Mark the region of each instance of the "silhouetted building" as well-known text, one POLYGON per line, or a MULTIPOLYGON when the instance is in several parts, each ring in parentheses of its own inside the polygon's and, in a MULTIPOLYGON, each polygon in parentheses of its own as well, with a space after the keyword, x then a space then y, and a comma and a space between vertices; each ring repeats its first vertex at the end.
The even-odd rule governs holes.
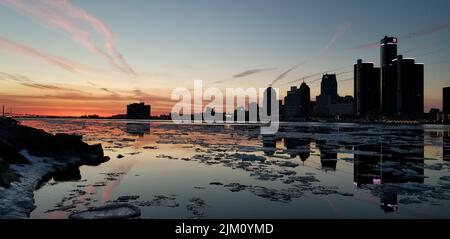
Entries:
POLYGON ((150 119, 151 115, 151 107, 150 105, 146 105, 143 103, 135 103, 127 106, 127 119, 150 119))
POLYGON ((310 93, 310 88, 304 81, 299 88, 300 98, 300 113, 302 117, 307 117, 311 114, 312 108, 311 110, 310 93))
POLYGON ((294 121, 300 118, 301 108, 300 104, 301 100, 300 93, 297 87, 293 86, 287 93, 286 97, 284 99, 285 104, 284 109, 285 113, 284 111, 285 120, 288 121, 294 121))
POLYGON ((381 101, 381 96, 380 71, 380 67, 374 67, 374 63, 363 63, 360 58, 354 66, 354 92, 355 102, 354 107, 356 116, 364 117, 369 116, 375 116, 380 113, 381 101))
POLYGON ((285 105, 283 104, 283 100, 279 100, 279 117, 280 121, 285 121, 285 105))
POLYGON ((380 41, 381 48, 380 46, 380 57, 381 57, 380 61, 380 65, 383 70, 383 66, 389 65, 397 56, 397 49, 398 39, 394 37, 390 37, 386 36, 380 41))
POLYGON ((442 113, 439 109, 435 108, 434 108, 430 109, 430 110, 428 114, 426 114, 426 118, 428 121, 435 122, 441 122, 440 118, 441 118, 442 113))
POLYGON ((322 76, 321 89, 321 94, 316 97, 316 101, 315 112, 318 115, 325 116, 348 115, 352 115, 354 110, 353 109, 353 97, 349 96, 344 97, 340 97, 337 92, 337 79, 335 74, 326 74, 322 76))
POLYGON ((277 100, 273 102, 276 103, 278 103, 277 95, 275 90, 270 86, 269 86, 264 93, 263 112, 268 116, 272 116, 272 113, 280 113, 278 112, 272 112, 272 99, 277 100))
POLYGON ((417 64, 414 59, 408 58, 404 58, 401 55, 397 56, 397 46, 398 42, 397 38, 391 37, 386 37, 381 40, 380 74, 381 78, 381 110, 383 114, 387 116, 418 117, 422 117, 424 113, 424 64, 417 64))
POLYGON ((443 88, 443 119, 444 117, 443 121, 446 122, 450 122, 450 87, 445 87, 447 88, 443 88))
POLYGON ((306 83, 302 83, 300 87, 298 88, 294 86, 287 92, 287 96, 285 97, 284 114, 286 121, 296 121, 300 119, 309 117, 312 110, 310 98, 310 88, 306 83))
POLYGON ((324 75, 323 75, 321 83, 321 95, 331 96, 333 102, 338 95, 337 83, 337 79, 335 74, 326 74, 324 75))

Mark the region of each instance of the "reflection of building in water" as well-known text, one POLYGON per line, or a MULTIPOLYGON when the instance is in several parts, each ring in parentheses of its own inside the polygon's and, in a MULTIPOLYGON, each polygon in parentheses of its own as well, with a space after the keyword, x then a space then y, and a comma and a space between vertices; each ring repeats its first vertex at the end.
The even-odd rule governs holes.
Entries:
MULTIPOLYGON (((366 153, 354 154, 354 182, 357 187, 361 187, 364 185, 373 184, 380 185, 411 182, 420 183, 424 183, 424 170, 421 166, 424 162, 424 153, 423 130, 411 130, 409 135, 402 135, 408 137, 409 142, 398 146, 386 144, 356 146, 354 151, 366 153)), ((382 186, 380 191, 381 209, 387 212, 398 211, 397 192, 391 187, 386 187, 382 186)))
POLYGON ((287 152, 291 157, 292 158, 297 158, 295 157, 299 156, 303 163, 304 162, 310 157, 310 144, 311 140, 309 139, 289 138, 284 138, 284 144, 286 148, 287 152))
MULTIPOLYGON (((363 185, 372 184, 381 184, 381 176, 379 171, 375 170, 376 165, 382 161, 381 155, 364 155, 354 154, 354 182, 359 188, 363 185)), ((356 146, 355 149, 356 151, 373 152, 381 153, 381 145, 362 145, 360 146, 356 146)))
POLYGON ((398 210, 398 196, 397 192, 391 189, 385 188, 383 188, 381 192, 380 199, 380 208, 386 212, 386 213, 399 211, 398 210))
POLYGON ((276 150, 276 136, 274 135, 262 135, 263 146, 265 155, 266 155, 270 156, 275 154, 276 150))
POLYGON ((136 136, 142 137, 145 135, 150 134, 150 124, 134 123, 127 123, 126 125, 125 132, 131 135, 136 136))
POLYGON ((446 161, 450 161, 450 131, 445 131, 443 137, 443 160, 446 161))
POLYGON ((336 170, 337 164, 337 147, 332 145, 327 145, 327 142, 324 140, 318 140, 317 139, 316 144, 320 151, 320 157, 322 168, 326 170, 336 170))

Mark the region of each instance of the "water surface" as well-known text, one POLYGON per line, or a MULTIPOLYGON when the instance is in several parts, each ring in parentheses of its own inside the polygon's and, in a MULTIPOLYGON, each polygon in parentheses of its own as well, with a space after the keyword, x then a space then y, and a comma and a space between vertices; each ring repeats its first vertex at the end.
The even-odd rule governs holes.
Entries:
POLYGON ((140 207, 143 218, 450 218, 450 127, 437 125, 402 126, 310 123, 284 123, 277 135, 261 137, 258 126, 244 125, 179 125, 168 122, 61 119, 24 119, 21 123, 55 133, 71 133, 83 135, 84 141, 90 144, 101 143, 110 161, 97 167, 85 166, 55 175, 35 193, 36 207, 31 218, 66 218, 73 211, 117 201, 120 196, 140 196, 123 200, 140 207))

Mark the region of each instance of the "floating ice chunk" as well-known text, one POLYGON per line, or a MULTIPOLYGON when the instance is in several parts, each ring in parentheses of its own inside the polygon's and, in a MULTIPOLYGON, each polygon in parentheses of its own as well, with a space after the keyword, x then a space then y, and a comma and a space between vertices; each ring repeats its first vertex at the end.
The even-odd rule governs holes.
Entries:
POLYGON ((275 165, 283 167, 290 167, 294 168, 298 166, 299 166, 299 164, 294 162, 288 161, 284 161, 279 160, 271 162, 275 165))
POLYGON ((139 208, 130 204, 117 204, 110 204, 105 206, 93 208, 71 214, 68 219, 123 219, 140 217, 141 213, 139 208))
POLYGON ((243 161, 258 161, 263 162, 267 159, 266 158, 262 156, 258 156, 249 154, 241 154, 237 153, 233 155, 235 158, 243 161))
POLYGON ((421 192, 431 190, 433 189, 433 187, 428 185, 417 183, 406 183, 397 185, 395 185, 399 188, 403 190, 417 192, 421 192))

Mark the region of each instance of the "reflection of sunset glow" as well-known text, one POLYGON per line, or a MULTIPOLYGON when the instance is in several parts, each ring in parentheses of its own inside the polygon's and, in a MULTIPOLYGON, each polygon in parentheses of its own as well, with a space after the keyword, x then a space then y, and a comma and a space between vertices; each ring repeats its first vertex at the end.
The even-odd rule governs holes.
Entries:
POLYGON ((111 199, 111 195, 114 191, 120 184, 122 180, 128 173, 133 167, 136 163, 136 161, 135 160, 131 160, 111 170, 112 173, 118 172, 123 173, 118 176, 115 181, 113 181, 107 185, 105 189, 102 194, 102 202, 103 204, 111 199))

